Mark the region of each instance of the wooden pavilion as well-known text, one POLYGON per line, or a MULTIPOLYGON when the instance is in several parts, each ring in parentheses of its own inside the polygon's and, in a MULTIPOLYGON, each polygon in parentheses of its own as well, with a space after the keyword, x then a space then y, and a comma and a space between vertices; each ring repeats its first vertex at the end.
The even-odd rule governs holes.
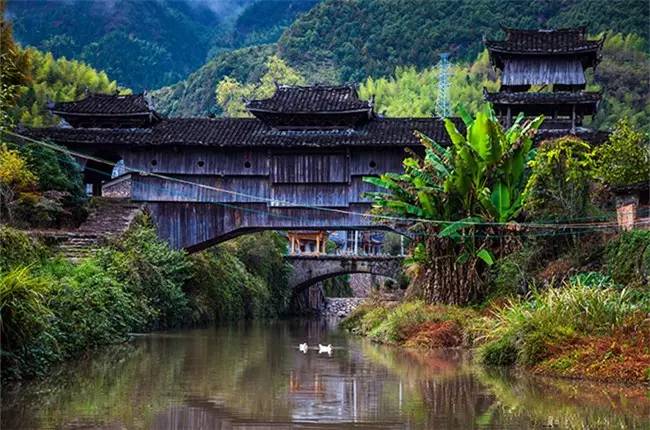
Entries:
POLYGON ((596 114, 601 97, 601 93, 585 91, 586 84, 585 71, 589 68, 595 68, 601 59, 601 51, 604 39, 592 40, 586 39, 586 27, 551 30, 527 30, 504 28, 506 40, 485 40, 492 65, 501 72, 501 86, 499 92, 490 92, 484 90, 485 99, 493 105, 496 112, 507 126, 511 125, 513 117, 522 112, 528 117, 544 114, 547 118, 542 127, 548 129, 565 129, 575 133, 577 126, 581 126, 583 117, 596 114))

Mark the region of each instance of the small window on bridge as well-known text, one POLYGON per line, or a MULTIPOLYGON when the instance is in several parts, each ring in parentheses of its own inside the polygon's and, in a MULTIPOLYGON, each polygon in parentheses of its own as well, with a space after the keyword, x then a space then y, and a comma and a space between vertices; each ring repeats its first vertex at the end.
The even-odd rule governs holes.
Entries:
POLYGON ((377 163, 373 160, 372 159, 369 163, 369 167, 374 169, 375 168, 377 167, 377 163))
POLYGON ((248 169, 249 168, 251 168, 251 163, 250 161, 246 161, 244 164, 244 167, 248 169))
POLYGON ((154 166, 158 165, 157 164, 157 159, 156 161, 155 159, 151 161, 151 165, 154 166))
POLYGON ((200 160, 197 163, 198 167, 204 167, 205 163, 204 161, 200 160))

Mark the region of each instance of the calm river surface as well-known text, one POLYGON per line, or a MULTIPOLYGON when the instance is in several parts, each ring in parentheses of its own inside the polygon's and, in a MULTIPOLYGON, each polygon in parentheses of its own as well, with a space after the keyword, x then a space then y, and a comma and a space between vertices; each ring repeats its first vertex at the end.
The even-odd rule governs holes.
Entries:
POLYGON ((452 351, 422 354, 375 345, 332 328, 325 321, 295 320, 274 322, 249 322, 209 328, 138 336, 133 342, 95 354, 91 359, 68 366, 49 379, 4 392, 2 399, 2 429, 313 429, 514 429, 561 428, 597 429, 650 428, 650 400, 647 389, 589 384, 516 376, 472 366, 462 352, 452 351), (311 345, 331 343, 335 348, 331 356, 311 349, 305 355, 296 348, 304 340, 311 345))

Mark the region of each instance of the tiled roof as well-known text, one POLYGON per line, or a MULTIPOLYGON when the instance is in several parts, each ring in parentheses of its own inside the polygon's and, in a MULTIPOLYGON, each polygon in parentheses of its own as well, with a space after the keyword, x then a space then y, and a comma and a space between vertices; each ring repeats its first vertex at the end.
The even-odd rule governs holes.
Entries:
POLYGON ((487 40, 486 45, 490 51, 498 51, 506 53, 518 53, 551 54, 556 53, 563 54, 596 51, 602 46, 603 39, 595 40, 589 40, 585 38, 586 32, 585 26, 576 28, 547 30, 528 30, 503 28, 507 35, 505 40, 487 40))
POLYGON ((164 119, 148 128, 114 129, 86 128, 38 128, 28 129, 24 132, 34 138, 47 138, 61 144, 90 145, 153 145, 224 146, 242 147, 253 146, 286 147, 387 146, 409 146, 420 144, 413 133, 416 129, 443 144, 449 141, 442 120, 435 118, 375 118, 356 128, 342 129, 279 130, 269 127, 256 118, 223 118, 219 119, 199 118, 174 118, 164 119))
POLYGON ((278 86, 273 96, 267 99, 249 101, 246 106, 252 111, 259 110, 283 113, 295 113, 340 112, 366 110, 370 111, 372 107, 369 102, 360 100, 354 86, 329 86, 317 85, 308 87, 296 86, 278 86))
POLYGON ((129 95, 99 94, 90 94, 86 98, 76 101, 55 103, 49 108, 53 113, 74 114, 120 115, 131 114, 148 114, 153 111, 143 94, 129 95))
POLYGON ((528 92, 488 92, 484 90, 485 100, 495 104, 583 104, 598 103, 601 98, 601 94, 597 92, 546 92, 542 93, 528 92))

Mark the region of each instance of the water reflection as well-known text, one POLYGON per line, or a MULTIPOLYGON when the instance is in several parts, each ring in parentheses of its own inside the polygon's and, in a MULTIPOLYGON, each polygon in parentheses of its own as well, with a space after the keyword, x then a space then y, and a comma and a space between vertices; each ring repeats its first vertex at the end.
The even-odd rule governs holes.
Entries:
POLYGON ((526 377, 474 368, 462 351, 448 351, 424 354, 382 347, 331 329, 324 321, 297 320, 271 323, 244 323, 207 329, 165 333, 139 337, 131 344, 110 349, 88 361, 65 368, 48 380, 3 392, 2 428, 113 429, 287 429, 313 428, 451 429, 592 428, 648 428, 650 424, 650 402, 645 389, 582 384, 526 377), (313 345, 330 343, 336 347, 331 357, 313 350, 303 355, 296 346, 303 342, 313 345))

